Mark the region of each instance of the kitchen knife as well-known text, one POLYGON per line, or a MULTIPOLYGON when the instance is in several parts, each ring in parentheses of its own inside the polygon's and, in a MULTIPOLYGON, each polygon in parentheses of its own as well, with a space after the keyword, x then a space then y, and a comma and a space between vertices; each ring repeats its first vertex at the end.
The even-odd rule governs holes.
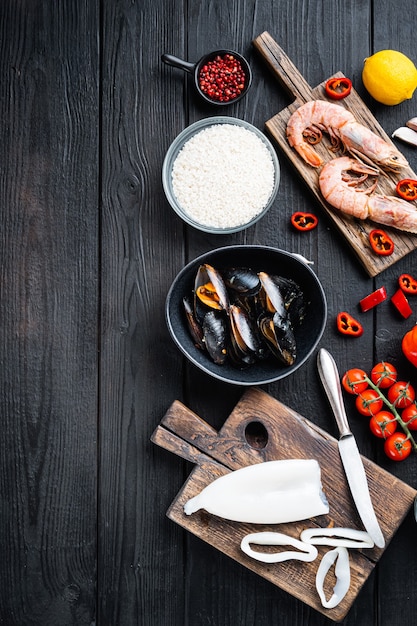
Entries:
POLYGON ((339 374, 335 361, 328 351, 320 348, 317 359, 319 374, 333 411, 340 434, 338 445, 340 455, 351 493, 360 517, 365 528, 377 547, 385 547, 385 541, 373 508, 364 467, 355 439, 350 430, 343 402, 339 374))

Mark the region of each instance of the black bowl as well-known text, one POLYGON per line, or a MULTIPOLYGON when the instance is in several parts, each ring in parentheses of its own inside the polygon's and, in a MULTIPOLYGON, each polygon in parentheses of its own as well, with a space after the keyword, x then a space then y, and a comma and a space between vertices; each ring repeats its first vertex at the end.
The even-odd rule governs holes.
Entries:
POLYGON ((193 260, 180 271, 170 287, 166 300, 166 320, 169 331, 175 344, 193 364, 211 376, 227 383, 245 386, 261 385, 282 379, 297 370, 313 353, 324 331, 327 319, 327 305, 324 291, 317 277, 310 267, 297 256, 285 251, 265 246, 247 245, 237 245, 216 249, 193 260), (258 362, 242 370, 227 362, 222 365, 215 364, 206 352, 196 347, 189 332, 182 302, 184 296, 191 294, 194 286, 194 279, 199 266, 205 262, 218 269, 229 267, 249 267, 257 271, 262 271, 293 279, 300 287, 309 303, 303 324, 296 329, 297 356, 294 365, 286 366, 273 357, 258 362))

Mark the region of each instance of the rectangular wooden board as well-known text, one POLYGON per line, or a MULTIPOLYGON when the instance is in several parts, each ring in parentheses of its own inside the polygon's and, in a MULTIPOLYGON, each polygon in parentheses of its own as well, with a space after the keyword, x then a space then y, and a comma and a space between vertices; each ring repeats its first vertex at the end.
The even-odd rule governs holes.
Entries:
MULTIPOLYGON (((316 592, 315 581, 318 563, 329 548, 319 547, 319 556, 314 562, 304 563, 295 560, 273 564, 266 564, 252 559, 240 550, 241 539, 248 533, 274 530, 298 538, 303 528, 332 526, 363 529, 349 490, 340 458, 336 439, 262 390, 254 388, 245 392, 219 432, 178 401, 173 403, 152 435, 154 443, 196 464, 188 479, 167 512, 169 518, 198 537, 246 567, 335 621, 342 621, 384 551, 378 548, 359 550, 350 549, 351 583, 348 593, 339 605, 332 609, 324 609, 316 592), (266 525, 245 524, 227 521, 203 511, 187 516, 183 509, 185 502, 196 495, 206 486, 221 475, 248 465, 272 460, 292 458, 316 459, 320 465, 323 488, 330 507, 329 514, 312 519, 288 524, 266 525)), ((417 491, 367 459, 363 458, 372 500, 387 546, 412 505, 417 491)))
MULTIPOLYGON (((386 256, 377 256, 371 249, 368 237, 371 230, 378 227, 377 223, 366 220, 356 220, 331 207, 322 197, 318 184, 318 178, 321 168, 310 167, 290 146, 286 137, 286 127, 291 114, 300 106, 310 100, 327 100, 324 88, 327 79, 312 89, 293 63, 268 32, 264 32, 253 41, 254 46, 290 97, 294 99, 293 103, 266 122, 266 129, 295 168, 303 182, 307 185, 315 198, 347 241, 370 277, 375 276, 415 249, 417 245, 417 236, 391 228, 379 225, 387 231, 394 241, 395 247, 393 254, 386 256)), ((353 88, 350 95, 337 103, 349 110, 355 117, 357 121, 371 129, 389 143, 394 144, 377 121, 356 91, 353 88)), ((417 177, 409 166, 403 169, 400 174, 389 173, 379 176, 376 193, 390 195, 395 195, 395 186, 399 179, 417 177)), ((329 151, 329 143, 324 140, 315 147, 325 163, 342 154, 329 151)), ((343 77, 343 73, 339 72, 333 76, 343 77)))

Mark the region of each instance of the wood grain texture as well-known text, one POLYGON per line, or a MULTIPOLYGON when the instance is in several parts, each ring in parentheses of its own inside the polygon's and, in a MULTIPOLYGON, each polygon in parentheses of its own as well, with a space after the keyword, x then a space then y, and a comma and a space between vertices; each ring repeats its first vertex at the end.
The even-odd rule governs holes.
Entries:
MULTIPOLYGON (((375 359, 391 360, 406 379, 417 381, 415 369, 400 355, 399 340, 411 322, 399 318, 389 301, 366 316, 359 313, 357 300, 383 284, 392 295, 400 272, 416 273, 414 251, 376 276, 369 276, 334 223, 282 155, 279 195, 267 216, 247 231, 224 237, 207 235, 186 227, 170 208, 161 188, 161 163, 171 142, 186 125, 219 112, 199 101, 187 75, 160 62, 165 51, 192 61, 221 46, 245 53, 253 68, 253 85, 245 99, 226 110, 264 130, 266 122, 293 103, 251 43, 266 30, 278 42, 310 86, 337 72, 346 74, 387 135, 415 114, 415 98, 396 107, 385 107, 370 99, 361 82, 362 60, 371 53, 388 46, 415 56, 416 13, 412 0, 404 0, 400 9, 386 0, 263 0, 183 2, 168 0, 108 0, 92 1, 6 0, 0 4, 0 356, 0 522, 0 623, 10 626, 133 626, 236 626, 330 626, 330 619, 172 522, 165 513, 190 472, 190 462, 204 454, 191 444, 184 445, 185 462, 149 440, 171 404, 178 399, 217 433, 241 397, 243 391, 211 379, 188 364, 170 340, 164 318, 164 299, 173 278, 188 260, 213 248, 236 243, 264 244, 299 253, 312 261, 328 300, 328 324, 320 344, 332 352, 341 371, 357 365, 369 370, 375 359), (360 317, 365 333, 352 343, 336 333, 334 318, 342 308, 360 317), (305 237, 290 229, 289 218, 294 210, 318 210, 319 228, 305 237)), ((409 513, 363 587, 344 621, 345 626, 399 626, 414 619, 417 587, 403 583, 417 578, 417 548, 414 519, 409 513)), ((330 434, 337 434, 312 358, 289 378, 269 385, 265 391, 330 434)), ((416 461, 392 465, 347 397, 348 415, 361 452, 396 478, 417 486, 416 461)), ((178 437, 164 428, 160 433, 167 447, 176 447, 178 437)), ((414 172, 417 166, 416 150, 401 146, 414 172)))
MULTIPOLYGON (((268 66, 293 99, 294 103, 266 122, 266 128, 296 170, 300 178, 308 187, 316 199, 327 213, 336 227, 343 235, 370 276, 375 276, 380 273, 416 248, 417 236, 389 228, 370 220, 357 220, 331 207, 324 199, 318 184, 318 177, 322 168, 314 168, 305 163, 288 142, 286 131, 291 114, 303 104, 312 100, 325 100, 332 102, 325 95, 324 86, 328 77, 314 88, 310 87, 280 46, 276 43, 268 32, 264 32, 252 42, 268 66), (373 253, 369 241, 369 234, 373 229, 379 227, 387 229, 394 242, 394 252, 388 256, 380 256, 373 253)), ((388 143, 394 144, 363 102, 354 88, 353 88, 349 97, 338 103, 349 111, 359 123, 370 129, 388 143)), ((402 169, 400 174, 388 173, 379 177, 375 194, 391 196, 395 196, 395 185, 402 178, 416 179, 416 175, 410 166, 402 169)), ((334 152, 329 149, 329 143, 324 139, 314 148, 324 164, 341 155, 342 151, 334 152)), ((331 76, 341 77, 344 73, 338 72, 331 76)))
POLYGON ((0 622, 8 625, 35 624, 91 624, 95 611, 94 582, 96 567, 96 499, 97 457, 96 450, 98 263, 98 172, 97 153, 98 131, 98 50, 93 33, 97 32, 97 5, 69 2, 63 5, 28 3, 3 2, 0 13, 2 48, 0 58, 1 212, 0 351, 1 355, 0 410, 2 423, 0 440, 1 506, 0 541, 1 560, 0 591, 0 622))
MULTIPOLYGON (((189 516, 184 513, 184 504, 215 480, 229 471, 268 461, 286 459, 315 459, 319 462, 323 489, 330 506, 329 514, 307 521, 279 524, 275 529, 297 540, 304 528, 316 525, 320 527, 362 528, 348 488, 336 440, 313 424, 260 390, 247 390, 218 433, 193 413, 178 403, 174 403, 163 418, 153 438, 154 442, 198 464, 167 512, 168 517, 219 550, 335 621, 342 621, 384 551, 377 548, 370 550, 350 550, 351 585, 343 601, 332 610, 323 609, 315 590, 316 561, 306 564, 294 561, 282 566, 267 566, 247 557, 240 551, 240 542, 246 534, 270 530, 275 527, 231 522, 209 514, 203 510, 189 516), (263 425, 267 434, 263 447, 254 447, 247 435, 248 428, 255 423, 263 425), (169 434, 176 435, 177 441, 173 441, 169 434), (167 436, 160 437, 164 430, 167 436)), ((417 492, 368 460, 363 459, 371 496, 387 545, 410 509, 417 492)), ((328 549, 321 548, 320 559, 328 549)))

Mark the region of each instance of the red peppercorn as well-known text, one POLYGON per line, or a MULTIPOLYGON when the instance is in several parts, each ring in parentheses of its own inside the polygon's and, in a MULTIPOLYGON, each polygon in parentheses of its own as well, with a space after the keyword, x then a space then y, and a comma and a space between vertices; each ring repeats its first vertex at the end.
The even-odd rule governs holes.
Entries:
POLYGON ((229 54, 225 54, 222 58, 219 54, 212 60, 207 63, 200 69, 199 78, 199 86, 202 92, 211 99, 220 102, 228 102, 238 97, 242 92, 245 87, 246 79, 245 73, 239 60, 229 54))

